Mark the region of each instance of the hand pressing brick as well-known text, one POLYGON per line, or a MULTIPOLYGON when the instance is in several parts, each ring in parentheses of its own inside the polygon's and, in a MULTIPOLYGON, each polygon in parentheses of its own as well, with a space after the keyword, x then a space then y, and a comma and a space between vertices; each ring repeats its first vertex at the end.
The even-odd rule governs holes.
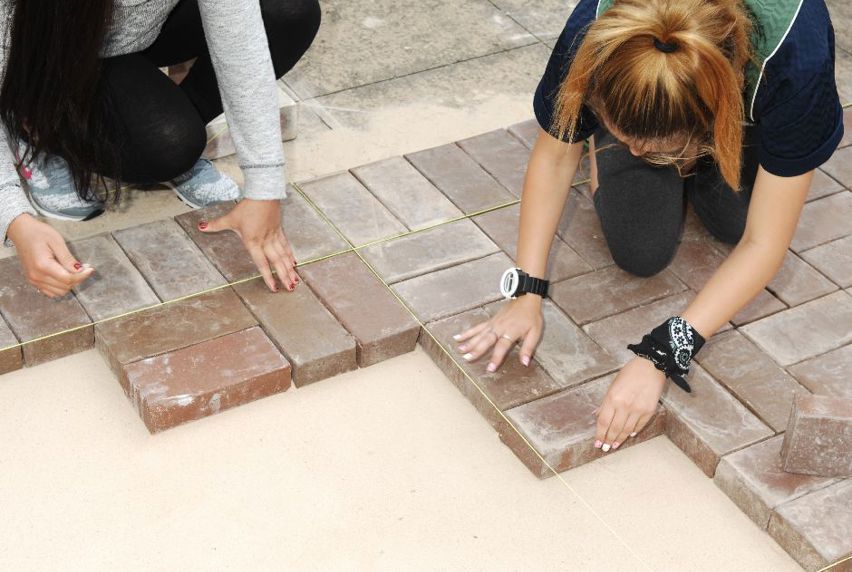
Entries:
POLYGON ((24 344, 22 349, 24 364, 31 366, 50 361, 91 348, 94 342, 93 330, 90 319, 72 293, 60 299, 51 299, 39 293, 36 288, 27 282, 21 270, 17 257, 0 260, 0 311, 18 340, 24 344))
MULTIPOLYGON (((552 475, 548 465, 558 472, 569 470, 594 460, 606 454, 594 447, 596 428, 595 410, 600 404, 614 376, 608 376, 523 405, 506 412, 507 417, 517 431, 506 424, 501 430, 500 437, 536 476, 543 478, 552 475), (530 444, 542 456, 544 461, 530 449, 530 444)), ((657 413, 636 437, 627 439, 618 449, 621 450, 659 435, 665 430, 666 412, 660 406, 657 413)))
POLYGON ((790 373, 803 385, 815 394, 832 396, 844 398, 852 398, 852 382, 850 382, 850 372, 852 372, 852 345, 847 345, 789 368, 790 373))
POLYGON ((523 190, 523 184, 531 151, 505 130, 500 129, 457 142, 459 146, 476 160, 479 164, 516 197, 520 197, 523 190))
POLYGON ((0 375, 16 370, 21 369, 23 365, 23 360, 22 351, 17 339, 4 321, 0 317, 0 375))
POLYGON ((356 254, 352 253, 334 257, 305 267, 300 272, 310 287, 357 341, 358 364, 362 367, 366 367, 414 350, 420 330, 419 324, 396 298, 361 260, 356 254))
POLYGON ((782 448, 783 466, 785 471, 827 477, 852 477, 852 399, 826 396, 809 395, 796 398, 782 448))
POLYGON ((127 368, 127 385, 124 389, 151 433, 157 432, 271 395, 284 391, 290 387, 290 367, 286 360, 258 326, 249 329, 219 337, 184 349, 148 358, 130 364, 127 368))

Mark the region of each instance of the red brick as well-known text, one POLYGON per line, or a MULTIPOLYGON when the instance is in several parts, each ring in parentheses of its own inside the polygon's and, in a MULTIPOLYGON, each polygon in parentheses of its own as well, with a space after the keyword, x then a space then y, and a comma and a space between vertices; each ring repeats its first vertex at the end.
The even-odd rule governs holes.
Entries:
POLYGON ((233 287, 258 320, 266 332, 287 358, 292 368, 293 382, 298 388, 357 368, 355 339, 343 328, 307 286, 299 286, 292 292, 272 293, 261 280, 253 280, 233 287))
POLYGON ((501 129, 457 142, 459 146, 476 160, 479 164, 516 197, 520 197, 522 192, 530 150, 506 131, 501 129))
POLYGON ((715 336, 708 341, 696 358, 703 368, 724 385, 744 404, 755 413, 777 433, 785 431, 795 395, 809 393, 806 389, 800 385, 782 369, 766 354, 736 330, 715 336))
POLYGON ((392 293, 355 254, 351 253, 334 257, 305 267, 301 272, 308 284, 334 315, 357 340, 358 365, 365 367, 414 350, 420 331, 418 323, 392 293))
POLYGON ((468 155, 455 144, 450 144, 406 155, 407 159, 429 180, 451 200, 459 209, 468 214, 516 200, 512 195, 487 173, 468 155))
POLYGON ((852 345, 848 345, 803 362, 789 368, 790 373, 803 385, 815 394, 847 398, 852 398, 852 384, 850 380, 850 372, 852 372, 852 345))
POLYGON ((193 210, 175 217, 175 220, 228 282, 234 282, 259 274, 256 267, 238 235, 233 232, 228 231, 217 233, 205 233, 198 230, 197 225, 202 220, 210 221, 226 214, 234 207, 234 203, 223 203, 200 209, 193 210))
POLYGON ((2 318, 0 318, 0 375, 23 368, 23 361, 22 351, 17 339, 2 318))
POLYGON ((184 349, 148 358, 129 364, 126 369, 127 377, 125 391, 152 434, 287 390, 290 386, 290 368, 288 363, 259 327, 249 329, 219 337, 184 349))
POLYGON ((349 240, 358 247, 376 240, 393 236, 406 232, 407 228, 398 220, 362 185, 349 172, 327 176, 301 184, 300 188, 342 233, 349 240))
POLYGON ((832 156, 821 168, 832 177, 838 181, 847 188, 852 187, 852 149, 848 148, 837 149, 832 156))
POLYGON ((114 237, 133 263, 149 283, 161 300, 167 301, 199 293, 227 283, 173 219, 150 223, 114 232, 114 237))
POLYGON ((505 270, 514 264, 504 253, 496 253, 487 257, 397 283, 392 287, 422 322, 428 322, 459 313, 500 299, 499 280, 505 270))
POLYGON ((714 482, 744 512, 762 529, 766 529, 773 509, 782 504, 837 482, 836 479, 791 474, 783 470, 781 460, 782 434, 723 457, 715 473, 714 482))
POLYGON ((255 326, 257 322, 230 288, 163 305, 101 324, 96 325, 96 340, 98 348, 116 375, 122 380, 124 376, 124 369, 127 364, 160 354, 168 353, 255 326))
POLYGON ((693 365, 688 377, 692 392, 687 393, 669 382, 662 396, 662 401, 668 412, 666 435, 707 475, 712 478, 721 457, 773 435, 773 431, 762 422, 699 366, 693 365))
POLYGON ((817 395, 805 395, 796 398, 783 443, 782 452, 784 470, 789 472, 828 477, 852 477, 852 399, 817 395))
MULTIPOLYGON (((473 220, 496 244, 514 260, 516 260, 518 236, 520 220, 520 205, 513 205, 474 218, 473 220)), ((551 282, 555 282, 589 272, 593 269, 579 255, 557 236, 553 240, 548 261, 548 277, 551 282)))
POLYGON ((455 222, 439 226, 390 241, 373 245, 362 250, 362 255, 386 282, 393 283, 483 257, 499 251, 498 247, 474 224, 469 220, 460 220, 455 222))
POLYGON ((841 287, 846 288, 852 286, 852 235, 830 242, 802 253, 803 258, 841 287))
POLYGON ((494 427, 499 427, 502 417, 497 413, 559 391, 565 387, 549 376, 535 360, 527 368, 520 363, 517 345, 508 355, 498 371, 490 374, 486 369, 490 354, 474 362, 468 362, 462 358, 452 337, 488 319, 490 315, 486 309, 478 308, 468 312, 427 324, 420 342, 426 352, 458 389, 494 427))
POLYGON ((827 174, 821 168, 814 171, 814 177, 809 192, 807 200, 809 201, 818 199, 844 190, 844 187, 837 181, 827 174))
POLYGON ((837 286, 820 274, 815 269, 788 250, 782 266, 767 288, 786 304, 790 306, 798 305, 837 290, 837 286))
MULTIPOLYGON (((809 202, 804 206, 791 247, 795 252, 800 252, 845 236, 852 234, 852 192, 845 191, 821 199, 809 202)), ((852 153, 852 147, 843 150, 852 153)))
POLYGON ((558 235, 587 262, 595 269, 600 269, 614 264, 613 260, 601 228, 599 218, 590 200, 578 192, 572 190, 566 202, 558 228, 558 235))
POLYGON ((352 174, 384 204, 392 213, 410 229, 421 228, 461 216, 461 211, 457 208, 430 182, 402 157, 396 157, 352 169, 352 174))
POLYGON ((24 343, 22 350, 24 363, 30 366, 56 359, 91 348, 94 342, 92 322, 72 293, 60 299, 51 299, 39 293, 36 288, 26 281, 17 258, 0 259, 0 312, 19 341, 24 343))
POLYGON ((840 148, 852 145, 852 107, 846 107, 843 114, 844 120, 844 127, 845 125, 844 135, 839 145, 840 148))
POLYGON ((99 235, 90 238, 79 240, 68 245, 78 259, 91 265, 97 270, 91 277, 74 289, 77 299, 94 321, 99 321, 158 304, 160 301, 142 276, 136 269, 113 238, 109 235, 99 235))
MULTIPOLYGON (((507 425, 501 431, 500 437, 536 476, 543 478, 551 475, 548 465, 558 472, 569 470, 599 458, 605 454, 594 446, 596 423, 595 410, 600 404, 614 376, 608 376, 517 407, 506 412, 507 417, 517 431, 507 425), (530 445, 543 457, 544 461, 530 449, 530 445)), ((635 438, 630 438, 620 447, 619 451, 662 434, 665 428, 666 412, 660 407, 657 414, 635 438)))
POLYGON ((583 324, 601 319, 657 300, 684 291, 686 287, 671 272, 664 271, 650 278, 637 277, 614 266, 558 283, 551 287, 550 295, 554 302, 558 305, 578 324, 583 324))
POLYGON ((775 359, 781 366, 787 366, 829 351, 852 341, 852 330, 849 326, 852 321, 852 297, 845 292, 840 291, 787 310, 745 326, 742 331, 775 359))
MULTIPOLYGON (((845 480, 784 504, 774 510, 768 529, 770 536, 806 570, 812 572, 819 570, 852 554, 852 537, 849 533, 852 528, 852 513, 849 509, 852 504, 852 480, 845 480)), ((831 568, 831 572, 848 572, 851 568, 848 560, 843 564, 831 568)))
POLYGON ((508 131, 527 147, 532 149, 537 139, 540 132, 540 127, 536 119, 532 119, 515 124, 509 127, 508 131))

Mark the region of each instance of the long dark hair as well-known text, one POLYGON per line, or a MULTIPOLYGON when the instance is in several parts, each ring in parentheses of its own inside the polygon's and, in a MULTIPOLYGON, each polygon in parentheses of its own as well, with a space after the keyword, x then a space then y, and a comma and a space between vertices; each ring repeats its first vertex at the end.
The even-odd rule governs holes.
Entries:
POLYGON ((79 196, 90 200, 94 195, 93 182, 100 172, 119 179, 120 165, 115 128, 109 121, 110 98, 102 74, 103 64, 100 53, 113 13, 113 0, 14 0, 12 22, 9 30, 7 67, 0 94, 0 116, 13 139, 23 139, 29 142, 29 151, 18 160, 26 164, 41 153, 58 155, 68 162, 79 196))

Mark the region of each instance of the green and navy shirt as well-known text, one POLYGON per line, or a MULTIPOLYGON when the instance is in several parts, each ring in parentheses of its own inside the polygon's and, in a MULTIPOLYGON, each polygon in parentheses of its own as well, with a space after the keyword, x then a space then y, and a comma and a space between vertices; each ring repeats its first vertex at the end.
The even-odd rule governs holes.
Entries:
MULTIPOLYGON (((744 94, 746 119, 760 129, 760 164, 767 171, 778 176, 791 177, 809 172, 828 160, 843 136, 843 112, 836 88, 834 72, 835 49, 833 28, 824 0, 746 0, 762 32, 760 39, 753 38, 758 65, 746 71, 747 83, 744 94), (787 12, 779 18, 781 4, 787 12)), ((611 4, 611 0, 580 0, 558 40, 534 97, 534 108, 538 122, 546 132, 553 126, 557 94, 589 26, 611 4)), ((575 141, 586 139, 598 128, 598 122, 591 110, 583 106, 575 141)))

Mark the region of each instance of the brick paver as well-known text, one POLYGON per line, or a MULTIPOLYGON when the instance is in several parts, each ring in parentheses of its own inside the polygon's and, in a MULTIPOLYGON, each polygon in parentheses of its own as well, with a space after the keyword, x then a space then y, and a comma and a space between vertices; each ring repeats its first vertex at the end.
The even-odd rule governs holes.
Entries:
POLYGON ((537 119, 531 119, 529 120, 512 125, 507 130, 526 146, 531 149, 539 135, 540 128, 537 119))
POLYGON ((284 391, 290 387, 290 369, 288 363, 259 327, 249 329, 219 337, 184 349, 152 357, 130 364, 126 370, 126 392, 151 433, 162 431, 193 420, 199 419, 254 400, 284 391))
POLYGON ((301 189, 323 212, 348 240, 357 246, 406 232, 407 228, 359 182, 349 172, 332 175, 300 184, 301 189))
POLYGON ((355 369, 357 365, 355 340, 338 322, 306 285, 300 285, 292 292, 271 293, 262 280, 254 280, 234 286, 234 289, 258 320, 265 331, 291 363, 293 383, 300 387, 355 369))
POLYGON ((844 292, 836 292, 745 326, 742 331, 775 359, 780 365, 787 366, 834 349, 852 341, 852 330, 849 326, 852 321, 852 296, 844 292))
POLYGON ((821 168, 848 189, 852 187, 852 148, 848 147, 836 150, 832 156, 821 168))
POLYGON ((829 477, 852 477, 852 399, 818 395, 809 395, 796 397, 782 447, 783 469, 789 472, 829 477))
POLYGON ((225 231, 217 233, 205 233, 199 230, 197 226, 202 220, 209 221, 224 215, 232 209, 234 205, 230 203, 225 203, 190 211, 175 217, 175 220, 207 258, 225 278, 229 282, 235 282, 255 275, 259 273, 248 252, 237 234, 230 231, 225 231))
MULTIPOLYGON (((852 537, 849 533, 852 528, 852 513, 849 509, 852 504, 852 480, 848 479, 784 504, 773 511, 768 530, 777 543, 809 572, 814 572, 852 553, 852 537)), ((846 565, 833 570, 843 571, 848 570, 848 560, 846 565)))
POLYGON ((666 433, 671 440, 711 478, 714 474, 719 460, 723 456, 773 435, 773 431, 761 421, 699 366, 693 365, 688 379, 693 392, 687 393, 670 383, 663 392, 662 401, 668 412, 666 433))
POLYGON ((21 347, 17 347, 18 341, 14 334, 2 318, 0 318, 0 375, 14 371, 23 367, 23 359, 21 347))
POLYGON ((142 274, 161 300, 166 301, 202 292, 212 288, 226 284, 224 278, 206 258, 176 222, 172 220, 163 220, 113 232, 114 237, 136 267, 142 274))
POLYGON ((795 251, 800 253, 808 249, 852 234, 852 192, 845 191, 824 198, 806 203, 803 209, 791 247, 795 251))
POLYGON ((807 263, 788 250, 783 265, 767 287, 773 293, 782 301, 789 306, 795 306, 822 296, 838 289, 838 287, 807 263))
POLYGON ((763 351, 737 331, 732 331, 715 336, 709 340, 696 357, 697 361, 717 380, 727 387, 739 400, 753 411, 777 433, 786 429, 794 397, 798 394, 808 394, 808 391, 782 369, 763 351))
POLYGON ((26 365, 30 366, 49 361, 91 348, 94 342, 91 320, 72 293, 60 299, 51 299, 39 293, 36 288, 27 282, 21 270, 19 260, 14 257, 0 260, 0 312, 19 341, 27 343, 23 347, 23 358, 26 365), (70 332, 54 335, 72 329, 70 332), (45 339, 38 339, 46 336, 51 336, 45 339))
POLYGON ((384 204, 394 215, 410 229, 420 228, 442 222, 462 215, 461 211, 456 207, 430 182, 402 157, 396 157, 352 169, 351 173, 384 204))
MULTIPOLYGON (((526 404, 510 410, 506 414, 511 422, 551 467, 558 472, 569 470, 601 457, 606 453, 594 448, 596 420, 594 412, 601 402, 614 376, 609 376, 526 404)), ((513 429, 506 427, 501 432, 501 438, 536 476, 543 478, 552 475, 542 460, 534 454, 513 429)), ((627 439, 619 449, 627 448, 663 433, 666 421, 666 413, 660 407, 657 414, 635 438, 627 439)))
MULTIPOLYGON (((474 217, 474 222, 505 252, 515 261, 517 253, 518 233, 520 219, 520 205, 516 205, 474 217)), ((591 266, 587 263, 559 237, 554 237, 548 261, 548 278, 552 283, 592 271, 591 266)))
POLYGON ((599 218, 590 200, 574 189, 572 189, 566 202, 559 225, 557 234, 588 263, 595 269, 601 269, 614 263, 601 228, 599 218))
POLYGON ((429 180, 451 200, 459 209, 468 214, 509 202, 516 199, 456 144, 449 144, 405 155, 407 159, 429 180))
POLYGON ((520 197, 523 190, 523 186, 530 150, 505 130, 500 129, 457 142, 459 146, 476 160, 479 164, 516 197, 520 197))
POLYGON ((393 283, 476 259, 498 252, 499 248, 470 220, 462 220, 406 236, 393 241, 376 244, 361 250, 363 256, 386 282, 393 283))
POLYGON ((803 258, 835 283, 844 288, 852 286, 852 234, 845 237, 808 250, 802 253, 803 258))
POLYGON ((852 372, 852 345, 848 345, 803 362, 789 368, 790 373, 803 385, 816 395, 830 395, 838 397, 852 398, 852 381, 850 381, 850 372, 852 372))
POLYGON ((844 187, 837 181, 826 173, 821 169, 816 169, 808 196, 808 201, 815 200, 844 190, 844 187))
POLYGON ((784 471, 782 465, 781 450, 783 434, 722 457, 715 474, 714 482, 721 489, 759 526, 764 529, 768 526, 772 510, 779 505, 835 483, 837 479, 794 474, 784 471))
POLYGON ((76 241, 68 245, 79 260, 85 261, 97 270, 93 275, 74 289, 77 299, 92 319, 98 321, 157 304, 160 302, 156 295, 113 238, 109 235, 100 235, 76 241))
POLYGON ((359 366, 366 367, 411 351, 415 348, 420 329, 419 324, 396 298, 353 252, 307 266, 301 272, 308 284, 334 315, 356 339, 359 366))

